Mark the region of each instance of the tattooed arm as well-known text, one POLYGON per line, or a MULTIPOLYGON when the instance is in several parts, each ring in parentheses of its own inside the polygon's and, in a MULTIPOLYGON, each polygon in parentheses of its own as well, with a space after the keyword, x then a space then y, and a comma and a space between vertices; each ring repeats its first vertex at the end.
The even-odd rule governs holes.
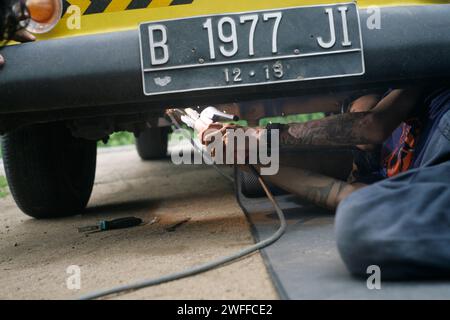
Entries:
POLYGON ((378 129, 367 130, 375 125, 373 122, 373 114, 370 112, 356 112, 354 113, 348 113, 340 115, 326 117, 322 119, 288 125, 283 128, 280 133, 280 147, 299 146, 350 146, 360 144, 370 144, 379 142, 378 129))
POLYGON ((342 200, 354 191, 365 186, 363 183, 356 183, 350 184, 343 181, 339 180, 309 171, 294 167, 287 167, 285 166, 280 168, 279 172, 275 175, 269 176, 264 176, 265 179, 289 192, 295 194, 304 199, 312 202, 317 205, 330 209, 335 209, 342 200))
POLYGON ((304 123, 291 124, 284 127, 280 133, 280 148, 285 148, 303 146, 350 146, 368 144, 378 144, 384 141, 400 123, 408 118, 421 97, 422 90, 414 88, 394 90, 379 102, 372 110, 365 112, 353 112, 339 115, 331 116, 318 120, 309 121, 304 123))

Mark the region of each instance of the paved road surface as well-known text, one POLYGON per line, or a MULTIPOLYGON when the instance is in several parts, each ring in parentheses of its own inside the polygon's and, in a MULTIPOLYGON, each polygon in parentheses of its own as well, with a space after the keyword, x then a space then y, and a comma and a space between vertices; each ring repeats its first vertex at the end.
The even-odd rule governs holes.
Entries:
MULTIPOLYGON (((111 152, 99 153, 96 182, 88 210, 84 215, 56 220, 34 220, 21 213, 16 207, 10 195, 0 201, 0 299, 20 298, 35 299, 73 298, 96 289, 109 287, 148 277, 155 277, 180 270, 233 252, 253 243, 246 219, 235 201, 232 186, 211 168, 204 166, 174 166, 168 161, 141 162, 133 148, 121 148, 111 152), (93 224, 98 220, 116 218, 130 215, 141 217, 147 222, 157 217, 159 222, 135 228, 83 235, 77 232, 77 227, 93 224), (81 269, 81 290, 68 290, 66 284, 66 267, 77 264, 81 269), (168 232, 165 228, 187 218, 192 219, 172 232, 168 232)), ((117 297, 143 299, 260 299, 277 297, 259 254, 255 254, 238 262, 204 274, 117 297)))

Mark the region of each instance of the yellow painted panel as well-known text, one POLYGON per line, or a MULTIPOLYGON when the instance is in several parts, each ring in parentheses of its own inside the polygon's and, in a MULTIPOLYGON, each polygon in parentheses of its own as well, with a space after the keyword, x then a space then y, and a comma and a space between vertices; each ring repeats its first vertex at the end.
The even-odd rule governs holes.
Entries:
POLYGON ((161 7, 168 6, 169 6, 172 1, 173 0, 154 0, 150 3, 149 8, 161 7))
MULTIPOLYGON (((54 30, 46 34, 37 36, 41 40, 46 39, 75 36, 118 31, 136 29, 140 22, 161 20, 211 14, 282 8, 306 5, 326 4, 335 3, 344 3, 350 1, 334 0, 193 0, 192 4, 182 5, 176 5, 168 6, 173 0, 153 0, 148 8, 142 9, 124 10, 132 0, 113 0, 107 8, 105 12, 98 14, 81 15, 81 28, 77 30, 69 30, 67 26, 67 14, 63 17, 54 30)), ((374 5, 383 6, 449 4, 450 0, 359 0, 357 3, 359 7, 363 8, 374 5)), ((89 5, 91 0, 66 0, 69 2, 80 6, 83 13, 89 5)))
POLYGON ((83 14, 92 2, 89 0, 70 0, 70 2, 72 5, 76 5, 80 7, 80 10, 83 14))
MULTIPOLYGON (((105 10, 104 12, 109 12, 124 11, 132 0, 112 0, 112 1, 105 10)), ((91 0, 94 1, 96 0, 91 0)), ((69 1, 70 3, 70 0, 69 1)))

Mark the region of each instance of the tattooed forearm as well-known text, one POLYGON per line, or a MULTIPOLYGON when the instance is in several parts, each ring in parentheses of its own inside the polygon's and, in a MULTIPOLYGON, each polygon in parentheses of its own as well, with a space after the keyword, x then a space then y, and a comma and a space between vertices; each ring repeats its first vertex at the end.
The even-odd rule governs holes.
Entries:
POLYGON ((331 209, 335 209, 340 201, 355 190, 363 186, 362 184, 358 185, 351 184, 325 176, 301 169, 292 167, 282 167, 277 175, 266 177, 269 181, 278 186, 307 200, 312 202, 317 205, 331 209))
POLYGON ((309 146, 313 145, 318 146, 351 146, 355 145, 377 143, 377 139, 378 133, 374 126, 373 119, 371 112, 357 112, 328 117, 318 120, 309 121, 304 123, 290 124, 280 131, 280 146, 285 148, 291 146, 309 146))
POLYGON ((338 203, 337 201, 338 197, 337 196, 343 187, 343 182, 339 181, 331 181, 327 184, 322 186, 316 186, 305 188, 298 190, 306 200, 308 200, 320 206, 323 206, 329 208, 333 208, 337 207, 338 203))

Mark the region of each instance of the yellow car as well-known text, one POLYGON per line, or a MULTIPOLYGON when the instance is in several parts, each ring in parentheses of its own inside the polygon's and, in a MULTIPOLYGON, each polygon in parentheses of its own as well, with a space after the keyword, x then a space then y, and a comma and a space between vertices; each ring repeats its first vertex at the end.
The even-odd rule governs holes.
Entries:
MULTIPOLYGON (((162 112, 169 106, 186 106, 236 102, 246 100, 327 93, 343 97, 353 90, 399 85, 406 82, 427 82, 447 79, 450 74, 450 1, 424 0, 361 0, 357 1, 307 0, 28 0, 32 20, 28 27, 38 38, 37 42, 8 46, 2 53, 8 62, 0 72, 0 132, 4 134, 2 147, 6 172, 11 191, 19 207, 27 214, 36 218, 51 217, 77 213, 86 207, 93 186, 96 160, 96 141, 106 139, 115 131, 127 130, 135 133, 139 155, 144 159, 163 157, 166 153, 168 132, 162 112)), ((252 109, 238 110, 249 122, 264 116, 282 114, 283 110, 261 104, 252 109)))

